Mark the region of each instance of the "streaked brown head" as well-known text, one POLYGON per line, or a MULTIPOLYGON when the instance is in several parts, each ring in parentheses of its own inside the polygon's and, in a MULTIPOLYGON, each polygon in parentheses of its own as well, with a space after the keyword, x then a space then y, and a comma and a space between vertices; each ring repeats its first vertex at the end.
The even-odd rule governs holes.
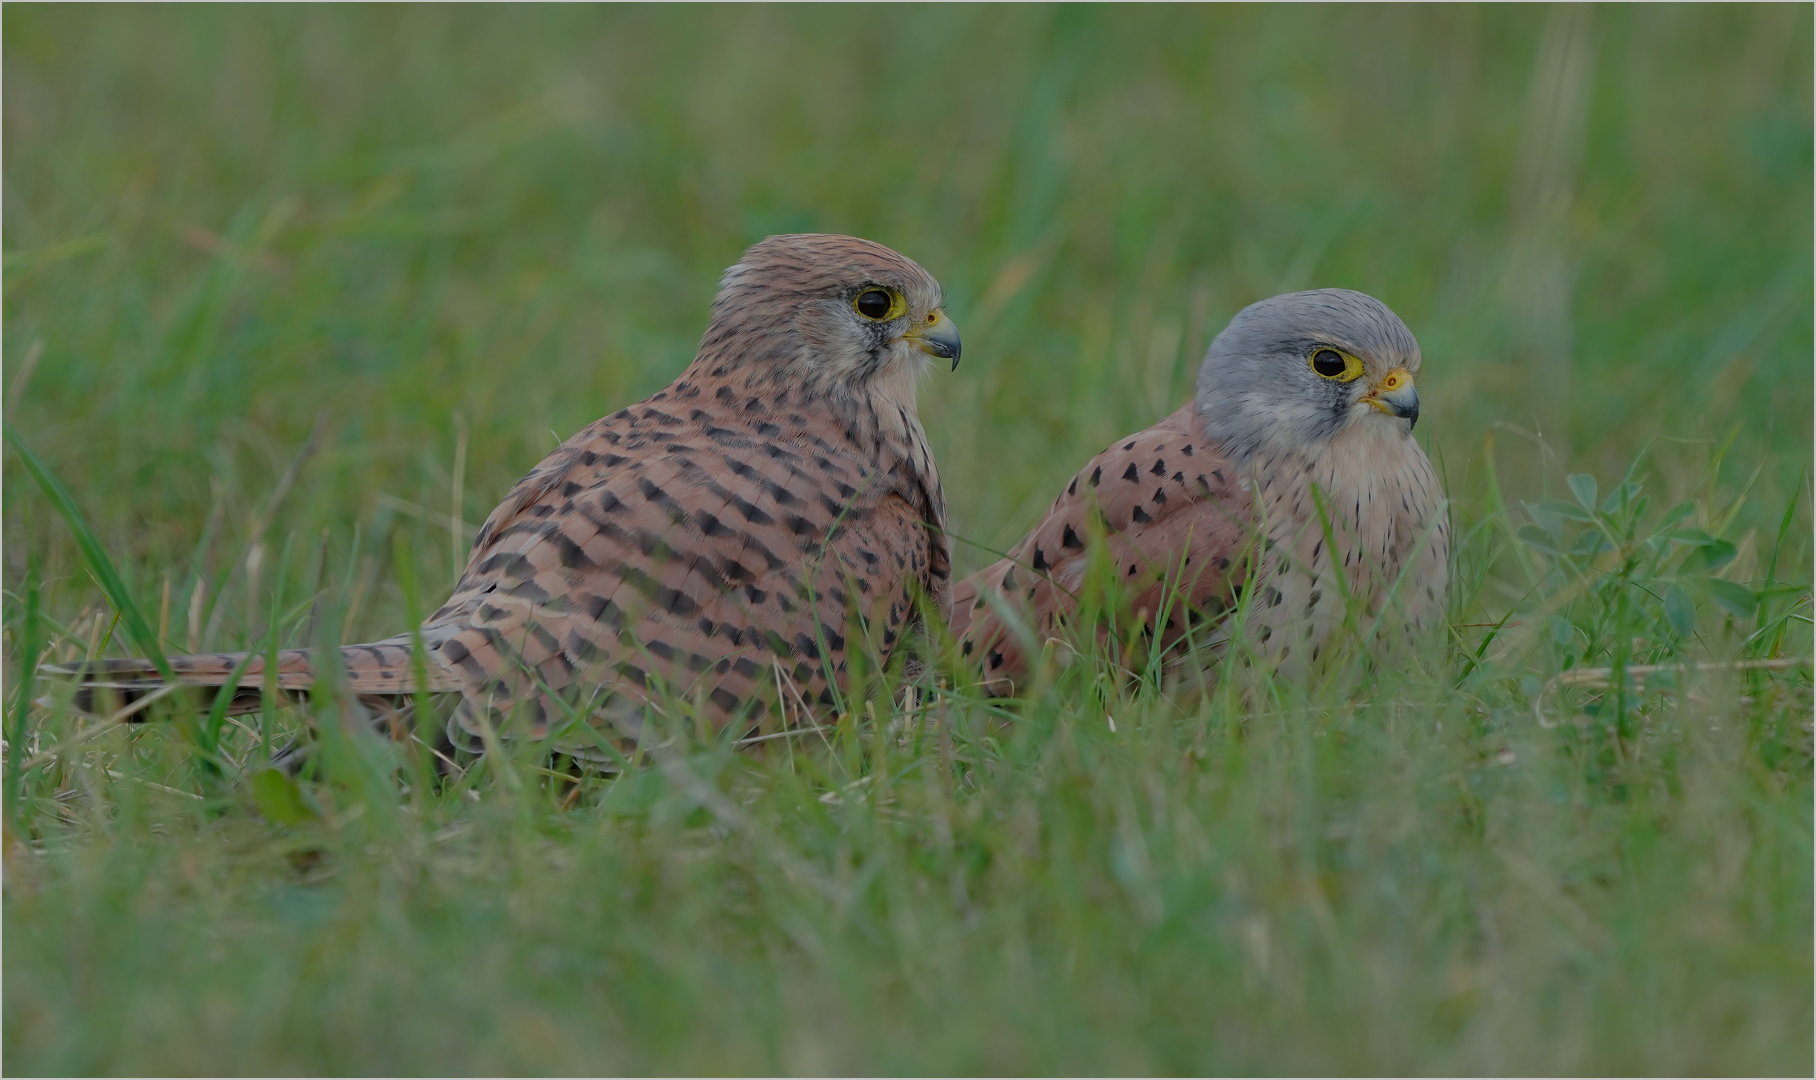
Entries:
POLYGON ((960 353, 959 333, 942 311, 942 291, 937 281, 915 262, 886 247, 864 239, 830 234, 794 234, 767 237, 747 250, 741 260, 725 272, 695 367, 701 376, 738 379, 747 384, 783 378, 800 381, 804 387, 862 389, 872 384, 910 384, 934 356, 957 363, 960 353))

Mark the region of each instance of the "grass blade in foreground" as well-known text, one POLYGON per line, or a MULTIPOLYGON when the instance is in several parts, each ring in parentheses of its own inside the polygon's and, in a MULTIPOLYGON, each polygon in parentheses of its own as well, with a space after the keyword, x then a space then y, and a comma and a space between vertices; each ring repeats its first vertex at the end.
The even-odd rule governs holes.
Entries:
POLYGON ((5 440, 18 454, 36 483, 50 500, 73 534, 87 566, 123 621, 136 646, 158 669, 166 680, 176 681, 160 643, 132 600, 112 561, 90 528, 70 493, 10 426, 3 426, 5 440))

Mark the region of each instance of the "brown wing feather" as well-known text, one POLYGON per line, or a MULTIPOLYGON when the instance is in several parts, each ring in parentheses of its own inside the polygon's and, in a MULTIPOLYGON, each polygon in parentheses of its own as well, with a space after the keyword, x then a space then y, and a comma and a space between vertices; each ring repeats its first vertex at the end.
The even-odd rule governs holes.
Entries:
MULTIPOLYGON (((1023 646, 984 596, 992 594, 1020 615, 1039 638, 1052 635, 1076 608, 1094 531, 1102 533, 1132 614, 1149 625, 1170 596, 1177 595, 1185 609, 1202 614, 1219 612, 1231 602, 1250 535, 1249 497, 1226 458, 1197 431, 1195 412, 1189 404, 1149 429, 1126 437, 1092 459, 1071 481, 1040 523, 1002 560, 966 578, 954 588, 952 625, 966 655, 977 659, 994 689, 1006 693, 1027 671, 1023 646)), ((1168 647, 1186 632, 1181 612, 1171 611, 1160 629, 1160 647, 1168 647)))
MULTIPOLYGON (((477 735, 479 711, 504 715, 523 705, 523 732, 537 737, 565 711, 547 696, 583 686, 597 705, 614 693, 645 703, 658 682, 683 698, 699 695, 709 715, 721 723, 765 712, 775 697, 777 669, 809 708, 829 704, 848 667, 847 651, 866 640, 883 662, 896 650, 919 595, 948 611, 951 586, 938 479, 915 422, 895 436, 870 408, 853 405, 828 420, 824 402, 804 414, 789 412, 787 394, 706 403, 685 377, 666 392, 588 426, 526 476, 487 519, 455 593, 421 628, 429 660, 425 690, 463 692, 457 724, 477 735)), ((352 691, 363 694, 417 693, 409 634, 383 641, 341 649, 352 691)), ((67 671, 127 699, 161 684, 148 661, 122 660, 67 671)), ((223 685, 246 653, 170 657, 182 681, 199 686, 223 685)), ((306 690, 315 680, 308 649, 279 652, 278 686, 306 690)), ((243 675, 234 709, 255 707, 266 661, 256 655, 243 675)))
POLYGON ((783 392, 776 401, 709 395, 685 377, 649 402, 612 415, 584 430, 519 487, 488 523, 456 593, 427 627, 446 631, 438 655, 467 691, 459 726, 476 731, 479 711, 509 715, 532 737, 565 713, 548 695, 584 691, 591 711, 615 695, 642 703, 665 691, 699 700, 719 724, 762 713, 773 696, 779 666, 809 704, 825 705, 846 667, 853 610, 882 620, 885 660, 908 614, 907 592, 939 593, 946 559, 938 508, 930 504, 912 446, 893 448, 877 440, 877 418, 860 407, 829 419, 824 403, 805 415, 790 412, 783 392))

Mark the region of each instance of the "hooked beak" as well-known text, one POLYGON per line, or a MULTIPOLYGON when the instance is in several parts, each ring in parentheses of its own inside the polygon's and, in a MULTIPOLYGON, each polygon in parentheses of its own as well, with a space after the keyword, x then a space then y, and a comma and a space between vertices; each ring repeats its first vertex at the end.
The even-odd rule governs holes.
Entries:
POLYGON ((1410 372, 1403 366, 1392 370, 1369 390, 1360 400, 1388 415, 1409 419, 1409 429, 1416 426, 1419 415, 1419 398, 1410 372))
POLYGON ((962 351, 960 336, 955 324, 947 317, 943 310, 935 310, 920 325, 904 334, 905 338, 912 340, 918 348, 936 357, 952 360, 952 368, 956 370, 962 351))

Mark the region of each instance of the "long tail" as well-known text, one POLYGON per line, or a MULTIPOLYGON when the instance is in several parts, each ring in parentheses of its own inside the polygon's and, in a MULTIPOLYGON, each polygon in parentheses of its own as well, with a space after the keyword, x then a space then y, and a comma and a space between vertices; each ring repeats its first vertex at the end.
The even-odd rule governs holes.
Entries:
MULTIPOLYGON (((422 659, 424 681, 418 682, 411 635, 405 634, 371 643, 342 646, 339 651, 351 691, 361 695, 405 695, 417 693, 458 691, 458 684, 431 655, 422 659)), ((104 697, 112 697, 117 708, 163 687, 165 680, 152 662, 142 659, 116 659, 44 667, 44 673, 72 677, 81 680, 75 700, 76 708, 92 712, 104 697)), ((261 707, 267 658, 265 654, 215 653, 171 656, 167 659, 180 684, 207 689, 225 686, 241 663, 245 663, 227 711, 231 714, 255 711, 261 707)), ((275 684, 279 690, 293 693, 310 690, 317 678, 312 649, 281 650, 276 654, 275 684)))

